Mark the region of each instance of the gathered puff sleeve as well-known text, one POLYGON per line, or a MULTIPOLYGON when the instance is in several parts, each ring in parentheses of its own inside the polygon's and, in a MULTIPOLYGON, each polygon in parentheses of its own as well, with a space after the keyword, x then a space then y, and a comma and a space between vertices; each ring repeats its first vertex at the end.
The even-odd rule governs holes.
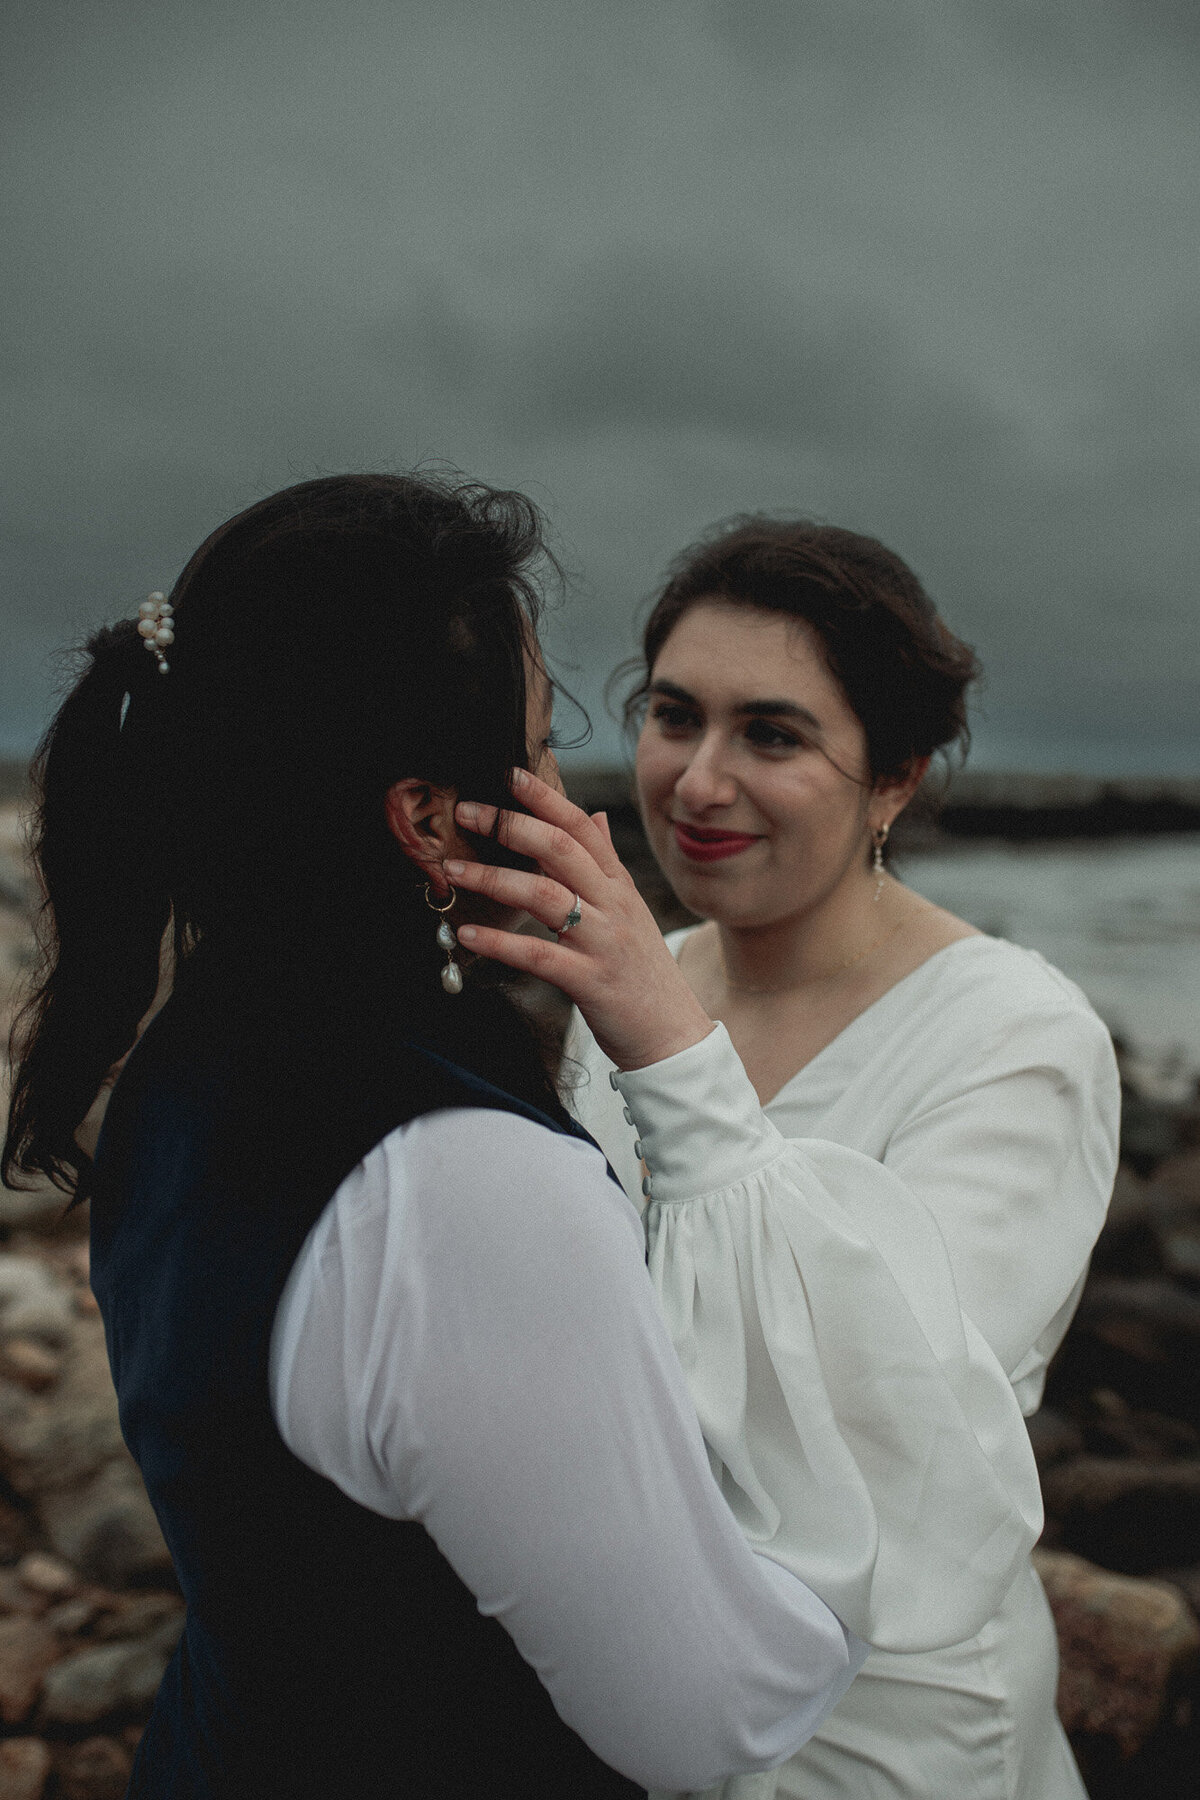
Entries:
POLYGON ((1010 1376, 1044 1348, 1055 1314, 1069 1305, 1106 1204, 1112 1168, 1095 1167, 1093 1212, 1055 1245, 1045 1227, 1058 1182, 1078 1148, 1067 1076, 1026 1045, 965 1075, 897 1133, 895 1165, 828 1140, 785 1138, 767 1116, 722 1025, 704 1041, 654 1066, 612 1076, 636 1123, 653 1188, 646 1215, 649 1264, 723 1493, 753 1547, 802 1577, 852 1631, 878 1649, 906 1652, 946 1646, 974 1634, 994 1613, 1041 1529, 1038 1477, 1010 1376))

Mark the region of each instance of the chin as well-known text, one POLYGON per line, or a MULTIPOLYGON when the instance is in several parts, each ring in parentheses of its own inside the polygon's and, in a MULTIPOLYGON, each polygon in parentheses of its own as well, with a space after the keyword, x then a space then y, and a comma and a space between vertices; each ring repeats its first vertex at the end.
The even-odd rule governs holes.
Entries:
POLYGON ((666 865, 664 872, 678 900, 699 917, 719 923, 735 924, 756 922, 758 911, 750 895, 740 891, 742 883, 729 877, 728 872, 698 872, 687 864, 681 871, 677 866, 666 865))

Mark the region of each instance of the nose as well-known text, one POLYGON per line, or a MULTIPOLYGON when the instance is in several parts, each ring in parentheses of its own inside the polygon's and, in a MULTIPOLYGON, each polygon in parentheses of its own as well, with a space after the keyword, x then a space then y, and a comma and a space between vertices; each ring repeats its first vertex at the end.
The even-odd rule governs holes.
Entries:
POLYGON ((726 761, 727 746, 721 734, 715 730, 705 733, 695 744, 685 766, 675 784, 675 796, 691 815, 696 815, 709 809, 731 805, 737 799, 737 783, 726 761))

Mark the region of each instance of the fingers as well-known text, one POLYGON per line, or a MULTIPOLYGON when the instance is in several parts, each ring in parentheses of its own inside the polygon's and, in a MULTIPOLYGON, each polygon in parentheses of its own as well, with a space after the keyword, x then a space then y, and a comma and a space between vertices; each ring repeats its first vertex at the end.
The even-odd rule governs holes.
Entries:
POLYGON ((611 876, 619 872, 622 866, 613 849, 610 836, 595 820, 556 789, 524 769, 513 770, 512 783, 513 791, 534 816, 564 831, 592 856, 604 873, 611 876))
POLYGON ((532 935, 525 935, 480 925, 469 924, 461 927, 457 934, 462 944, 479 955, 554 984, 574 999, 572 977, 575 973, 572 956, 558 944, 532 935))
POLYGON ((612 838, 606 811, 598 811, 590 815, 592 820, 603 833, 609 844, 612 845, 612 838))
POLYGON ((444 866, 446 874, 456 886, 486 897, 506 909, 527 913, 553 931, 558 931, 574 903, 575 890, 569 890, 557 881, 544 875, 490 865, 448 859, 444 866))
MULTIPOLYGON (((562 826, 518 812, 501 812, 495 835, 500 843, 539 864, 543 873, 585 897, 597 902, 609 877, 626 875, 623 867, 601 832, 580 809, 573 809, 592 835, 598 855, 562 826)), ((495 827, 496 808, 465 801, 457 804, 454 817, 465 829, 478 834, 490 834, 495 827)))

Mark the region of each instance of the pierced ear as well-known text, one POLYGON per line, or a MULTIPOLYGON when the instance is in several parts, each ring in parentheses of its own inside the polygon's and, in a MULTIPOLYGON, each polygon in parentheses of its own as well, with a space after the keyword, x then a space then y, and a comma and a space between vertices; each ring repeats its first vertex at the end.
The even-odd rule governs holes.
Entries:
POLYGON ((442 868, 443 860, 461 846, 454 818, 454 796, 451 791, 414 778, 406 778, 390 786, 385 797, 385 814, 388 826, 406 854, 436 893, 446 894, 449 890, 442 868))
POLYGON ((892 809, 889 820, 890 826, 909 803, 925 776, 932 758, 926 755, 912 757, 898 775, 877 781, 873 791, 874 795, 885 800, 892 809))

